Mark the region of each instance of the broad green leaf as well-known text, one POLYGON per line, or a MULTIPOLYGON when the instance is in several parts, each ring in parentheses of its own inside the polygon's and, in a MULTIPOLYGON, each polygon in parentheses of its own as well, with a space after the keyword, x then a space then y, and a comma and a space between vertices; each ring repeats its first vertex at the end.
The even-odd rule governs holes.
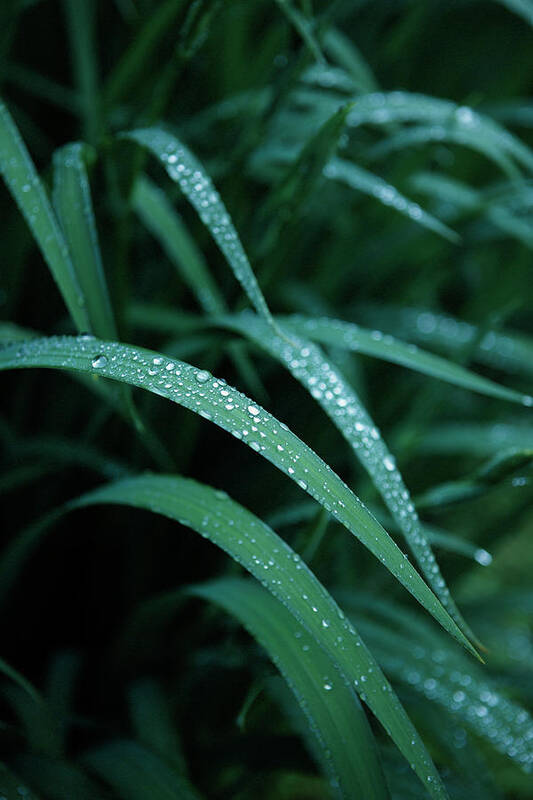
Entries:
POLYGON ((213 280, 203 257, 189 233, 181 218, 172 206, 163 191, 144 176, 140 176, 136 182, 132 196, 133 207, 145 225, 160 242, 172 263, 176 266, 186 283, 192 288, 206 312, 217 313, 225 308, 225 304, 216 285, 213 280))
POLYGON ((128 693, 130 716, 137 740, 167 761, 182 775, 187 773, 185 761, 177 731, 175 722, 172 718, 168 702, 159 684, 149 678, 137 682, 131 686, 128 693))
POLYGON ((354 324, 327 318, 314 318, 298 316, 283 317, 283 325, 288 327, 296 333, 323 344, 362 353, 391 362, 479 393, 529 406, 533 404, 533 398, 502 386, 446 359, 431 354, 377 330, 371 331, 354 324))
POLYGON ((78 331, 82 332, 90 330, 90 323, 83 293, 76 276, 65 240, 54 214, 45 190, 17 128, 1 98, 0 100, 0 171, 11 193, 26 221, 59 288, 78 331))
POLYGON ((204 168, 188 148, 172 134, 160 128, 146 128, 121 134, 122 138, 130 139, 145 147, 161 161, 171 179, 177 182, 183 193, 196 210, 223 254, 246 293, 256 309, 270 324, 275 325, 241 242, 224 204, 204 168))
POLYGON ((55 210, 71 255, 77 278, 83 292, 91 325, 90 331, 103 338, 116 338, 116 329, 101 257, 91 199, 90 188, 84 160, 84 144, 74 143, 64 146, 55 152, 53 161, 54 169, 54 181, 53 198, 55 210))
POLYGON ((121 800, 194 800, 199 800, 200 796, 187 780, 173 769, 161 758, 135 742, 126 740, 119 740, 105 745, 85 755, 83 759, 84 763, 110 785, 121 800))
POLYGON ((340 373, 325 357, 319 348, 307 340, 291 335, 294 340, 294 345, 272 334, 269 328, 256 316, 250 313, 235 317, 226 318, 228 325, 248 337, 282 363, 319 404, 342 434, 369 475, 399 527, 426 579, 450 615, 468 639, 475 639, 453 601, 422 528, 415 508, 396 463, 381 435, 356 393, 340 373))
POLYGON ((373 736, 354 689, 348 679, 339 673, 335 663, 295 620, 282 604, 257 585, 241 579, 226 579, 190 587, 186 591, 218 605, 238 619, 265 649, 293 692, 307 719, 309 726, 317 741, 314 750, 320 757, 320 763, 335 797, 372 800, 389 797, 381 769, 373 736))
MULTIPOLYGON (((217 545, 240 563, 270 591, 314 638, 338 667, 390 734, 397 745, 435 797, 444 797, 440 781, 420 739, 373 657, 339 607, 297 554, 264 523, 225 494, 191 480, 174 476, 144 475, 137 478, 106 485, 83 496, 69 504, 72 509, 96 503, 116 503, 150 510, 186 524, 217 545)), ((142 615, 150 623, 150 609, 159 615, 181 602, 182 592, 178 591, 155 598, 148 603, 148 612, 142 615)))
POLYGON ((57 759, 62 756, 63 746, 60 728, 56 715, 42 696, 36 698, 24 687, 10 685, 3 688, 3 695, 12 708, 21 725, 28 749, 36 753, 41 753, 57 759))
POLYGON ((74 337, 53 337, 6 347, 0 350, 0 369, 38 367, 50 367, 100 375, 154 392, 198 413, 229 432, 272 463, 312 496, 363 543, 451 634, 474 654, 474 649, 434 595, 380 525, 340 478, 306 445, 283 424, 243 394, 205 371, 176 360, 172 360, 152 351, 112 342, 105 342, 89 336, 74 337))
POLYGON ((396 210, 413 221, 454 242, 458 241, 460 237, 452 230, 433 216, 422 209, 419 204, 406 198, 393 186, 378 176, 344 159, 334 158, 325 167, 324 173, 327 178, 343 183, 376 199, 383 204, 396 210))

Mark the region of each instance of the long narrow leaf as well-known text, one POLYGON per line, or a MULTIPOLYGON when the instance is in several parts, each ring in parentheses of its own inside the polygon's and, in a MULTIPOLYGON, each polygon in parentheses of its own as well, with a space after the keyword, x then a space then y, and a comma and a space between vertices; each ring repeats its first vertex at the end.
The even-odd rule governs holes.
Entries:
POLYGON ((123 137, 135 141, 146 148, 161 161, 171 179, 178 183, 183 193, 196 210, 231 267, 235 275, 259 314, 265 318, 269 324, 274 325, 273 320, 239 237, 220 196, 202 165, 189 149, 173 135, 159 128, 147 128, 124 133, 123 137))
MULTIPOLYGON (((101 487, 70 503, 70 509, 98 503, 115 503, 148 509, 182 522, 197 531, 227 552, 261 582, 294 616, 312 636, 339 668, 388 731, 397 745, 436 798, 445 796, 436 772, 416 732, 373 657, 339 607, 297 554, 264 523, 224 493, 190 480, 173 476, 147 475, 101 487)), ((176 592, 169 597, 156 598, 155 606, 158 610, 176 602, 176 592)))
POLYGON ((315 749, 319 756, 323 771, 328 776, 333 795, 341 800, 376 800, 389 796, 382 773, 373 736, 355 691, 339 673, 334 662, 295 620, 282 604, 257 585, 241 579, 226 579, 190 587, 186 592, 217 604, 237 618, 266 650, 299 702, 318 745, 315 749))
POLYGON ((84 295, 91 324, 91 331, 103 338, 116 338, 116 329, 103 267, 91 199, 90 190, 84 159, 84 146, 80 143, 73 143, 60 148, 54 155, 54 183, 53 198, 55 209, 71 254, 76 274, 84 295))
POLYGON ((0 369, 38 367, 49 367, 96 374, 146 389, 167 398, 196 412, 231 433, 280 469, 313 497, 362 542, 452 635, 474 654, 475 650, 416 571, 379 524, 342 480, 306 445, 283 424, 240 392, 205 371, 147 350, 112 342, 103 342, 92 337, 53 337, 5 347, 0 352, 0 369))
POLYGON ((90 330, 90 323, 83 293, 76 277, 66 243, 54 214, 45 190, 17 128, 5 105, 0 98, 0 171, 7 185, 27 223, 59 288, 78 331, 82 332, 90 330))

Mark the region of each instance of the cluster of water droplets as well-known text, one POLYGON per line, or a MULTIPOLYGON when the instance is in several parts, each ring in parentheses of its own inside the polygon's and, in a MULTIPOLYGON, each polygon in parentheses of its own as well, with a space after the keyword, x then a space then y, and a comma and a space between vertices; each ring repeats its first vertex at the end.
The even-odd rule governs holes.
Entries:
MULTIPOLYGON (((460 626, 464 625, 442 576, 435 558, 421 527, 417 513, 392 455, 386 446, 378 430, 358 397, 336 368, 329 363, 319 348, 310 342, 298 338, 290 331, 294 344, 266 332, 262 323, 248 314, 243 316, 248 333, 256 336, 258 342, 284 363, 297 380, 301 382, 327 413, 342 433, 371 477, 401 529, 422 570, 444 605, 460 626)), ((407 560, 404 571, 412 574, 407 560)), ((400 565, 400 576, 405 566, 400 565)))
POLYGON ((443 650, 430 650, 420 645, 408 648, 402 647, 402 656, 392 655, 393 647, 382 660, 386 671, 393 677, 406 683, 429 700, 440 704, 451 714, 461 719, 462 723, 478 735, 488 740, 496 750, 510 757, 527 772, 533 771, 533 719, 528 712, 496 691, 492 685, 458 664, 455 655, 443 650))
POLYGON ((413 220, 441 233, 449 234, 448 228, 422 209, 419 204, 408 199, 393 186, 381 178, 361 168, 350 162, 335 158, 326 165, 323 171, 325 177, 345 183, 351 187, 375 198, 384 205, 391 207, 413 220))
POLYGON ((152 151, 163 163, 169 176, 179 184, 181 190, 196 210, 227 260, 234 273, 258 312, 267 319, 271 319, 269 311, 237 232, 222 200, 211 179, 202 165, 189 149, 174 136, 160 129, 137 130, 129 135, 152 151))

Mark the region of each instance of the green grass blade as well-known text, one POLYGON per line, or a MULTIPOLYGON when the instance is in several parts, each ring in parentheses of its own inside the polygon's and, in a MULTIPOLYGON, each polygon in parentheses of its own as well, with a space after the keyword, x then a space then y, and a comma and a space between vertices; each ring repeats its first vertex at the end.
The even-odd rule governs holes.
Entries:
POLYGON ((508 330, 501 331, 489 330, 485 333, 481 333, 477 326, 444 314, 427 309, 406 307, 400 308, 392 306, 367 306, 356 311, 369 324, 376 324, 386 330, 395 331, 399 335, 436 349, 460 353, 466 349, 472 353, 473 360, 512 373, 522 374, 528 377, 533 377, 533 338, 508 330))
POLYGON ((85 755, 83 759, 84 763, 108 783, 122 800, 193 800, 199 800, 199 796, 188 780, 175 771, 163 760, 145 748, 132 741, 122 740, 107 744, 85 755))
POLYGON ((4 103, 0 99, 0 171, 10 191, 26 221, 61 292, 75 325, 80 332, 89 330, 90 324, 83 294, 77 280, 68 249, 44 188, 22 139, 4 103))
POLYGON ((511 11, 521 17, 533 27, 533 2, 530 0, 496 0, 502 5, 506 7, 511 11))
POLYGON ((197 212, 222 252, 253 305, 269 324, 274 325, 272 317, 235 228, 221 198, 204 168, 188 148, 172 134, 157 128, 149 128, 123 133, 122 137, 135 141, 146 148, 161 161, 171 179, 177 182, 183 193, 197 212))
POLYGON ((373 197, 386 206, 394 209, 413 221, 453 242, 458 242, 460 237, 451 229, 432 215, 422 209, 419 204, 406 198, 394 187, 378 176, 344 159, 334 158, 326 166, 324 173, 327 178, 343 183, 350 187, 373 197))
POLYGON ((171 400, 203 416, 235 436, 276 466, 312 496, 363 543, 447 630, 471 652, 477 655, 474 649, 435 596, 380 525, 340 478, 306 445, 285 426, 243 394, 210 374, 183 362, 168 359, 152 351, 112 342, 103 342, 92 337, 53 337, 9 346, 0 350, 0 369, 38 367, 49 367, 96 374, 146 389, 171 400))
POLYGON ((96 16, 96 7, 90 3, 79 3, 75 0, 63 0, 66 20, 70 43, 70 49, 82 112, 84 136, 90 143, 96 145, 101 131, 101 118, 97 58, 98 48, 95 40, 96 16))
POLYGON ((319 44, 314 33, 313 26, 309 19, 296 9, 294 7, 291 0, 275 0, 278 5, 306 45, 310 52, 317 62, 324 64, 325 59, 319 44))
POLYGON ((237 618, 251 634, 265 649, 295 696, 317 741, 314 751, 319 755, 321 766, 334 796, 342 800, 354 799, 376 800, 389 797, 381 769, 373 736, 354 689, 339 674, 335 665, 318 644, 282 605, 261 587, 241 579, 225 579, 187 588, 186 592, 216 604, 237 618))
MULTIPOLYGON (((533 170, 533 153, 530 148, 489 117, 474 111, 468 106, 456 104, 448 100, 402 91, 384 93, 380 92, 354 97, 355 104, 347 119, 347 127, 355 128, 364 124, 379 126, 405 122, 422 124, 424 137, 444 139, 449 138, 483 154, 503 168, 509 169, 513 160, 526 169, 533 170)), ((300 89, 296 96, 300 103, 307 104, 310 108, 323 106, 325 111, 330 114, 341 105, 341 101, 323 93, 300 89)), ((412 131, 401 131, 398 136, 410 136, 412 131)))
POLYGON ((523 448, 533 448, 533 431, 531 425, 522 420, 515 421, 504 421, 496 423, 450 422, 433 427, 426 431, 423 439, 418 445, 420 452, 435 454, 450 455, 465 454, 479 456, 488 456, 500 454, 503 450, 515 448, 519 450, 523 448))
MULTIPOLYGON (((360 622, 366 637, 377 653, 385 671, 395 680, 409 686, 432 703, 483 739, 494 749, 512 759, 527 773, 533 772, 533 751, 531 747, 533 736, 533 716, 501 692, 491 678, 462 656, 462 652, 453 652, 446 648, 441 632, 429 630, 419 615, 398 606, 394 608, 388 603, 376 604, 373 597, 365 607, 371 616, 360 622)), ((356 601, 353 607, 359 620, 361 613, 361 604, 356 601)), ((350 608, 348 594, 341 593, 342 600, 350 608)))
POLYGON ((105 84, 104 93, 106 104, 110 107, 123 97, 135 83, 162 38, 173 24, 177 15, 181 10, 184 4, 184 0, 168 0, 158 5, 156 11, 148 16, 144 25, 132 39, 131 44, 112 71, 105 84))
POLYGON ((446 359, 433 355, 376 330, 371 331, 354 324, 327 318, 317 318, 297 316, 283 318, 283 323, 296 333, 326 345, 358 352, 404 366, 408 368, 475 392, 528 406, 532 405, 533 401, 531 397, 500 385, 446 359))
POLYGON ((9 678, 26 692, 36 702, 40 702, 41 698, 38 692, 28 680, 19 672, 7 663, 4 659, 0 658, 0 672, 9 678))
POLYGON ((378 91, 377 81, 369 65, 359 50, 351 39, 336 28, 330 27, 323 36, 324 49, 333 61, 340 65, 349 75, 363 93, 378 91))
POLYGON ((103 338, 116 338, 116 329, 101 256, 91 199, 90 188, 84 158, 84 144, 74 143, 65 146, 56 151, 53 161, 54 175, 53 201, 57 216, 70 251, 78 280, 83 292, 91 325, 90 331, 103 338))
POLYGON ((166 697, 158 684, 150 679, 145 679, 136 682, 129 690, 129 705, 131 721, 138 741, 160 756, 177 770, 179 774, 185 775, 187 771, 184 757, 175 724, 172 718, 166 697))
MULTIPOLYGON (((309 632, 336 664, 390 734, 398 747, 414 768, 434 797, 445 797, 438 775, 418 735, 384 677, 377 663, 333 599, 297 554, 264 523, 224 493, 191 480, 174 476, 144 475, 137 478, 103 486, 72 502, 70 509, 98 503, 116 503, 150 510, 186 524, 221 548, 239 562, 273 594, 309 632)), ((150 623, 150 609, 155 609, 157 614, 168 614, 169 609, 182 602, 182 591, 158 597, 148 603, 148 613, 141 608, 141 617, 150 623)))
POLYGON ((204 310, 210 313, 216 313, 225 309, 225 303, 209 271, 202 255, 182 220, 167 198, 164 192, 146 177, 142 176, 137 179, 132 196, 132 203, 136 212, 145 225, 158 240, 187 285, 191 287, 204 310))
POLYGON ((285 366, 319 404, 342 434, 369 475, 399 527, 427 581, 443 605, 468 639, 476 640, 455 604, 447 587, 421 525, 416 510, 393 457, 376 426, 357 395, 338 370, 329 363, 318 347, 307 340, 297 338, 291 333, 295 341, 294 346, 274 335, 260 319, 249 313, 237 318, 230 318, 230 325, 265 349, 285 366))

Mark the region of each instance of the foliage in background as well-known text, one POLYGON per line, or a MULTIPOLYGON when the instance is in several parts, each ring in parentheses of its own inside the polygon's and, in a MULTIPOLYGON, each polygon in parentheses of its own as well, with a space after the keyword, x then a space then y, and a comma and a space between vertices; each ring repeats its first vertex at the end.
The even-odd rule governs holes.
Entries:
POLYGON ((68 800, 385 798, 528 799, 533 768, 532 409, 533 99, 533 5, 530 1, 434 3, 297 0, 93 0, 8 0, 0 9, 0 147, 2 246, 0 349, 3 526, 0 577, 3 684, 0 688, 0 797, 68 800))

